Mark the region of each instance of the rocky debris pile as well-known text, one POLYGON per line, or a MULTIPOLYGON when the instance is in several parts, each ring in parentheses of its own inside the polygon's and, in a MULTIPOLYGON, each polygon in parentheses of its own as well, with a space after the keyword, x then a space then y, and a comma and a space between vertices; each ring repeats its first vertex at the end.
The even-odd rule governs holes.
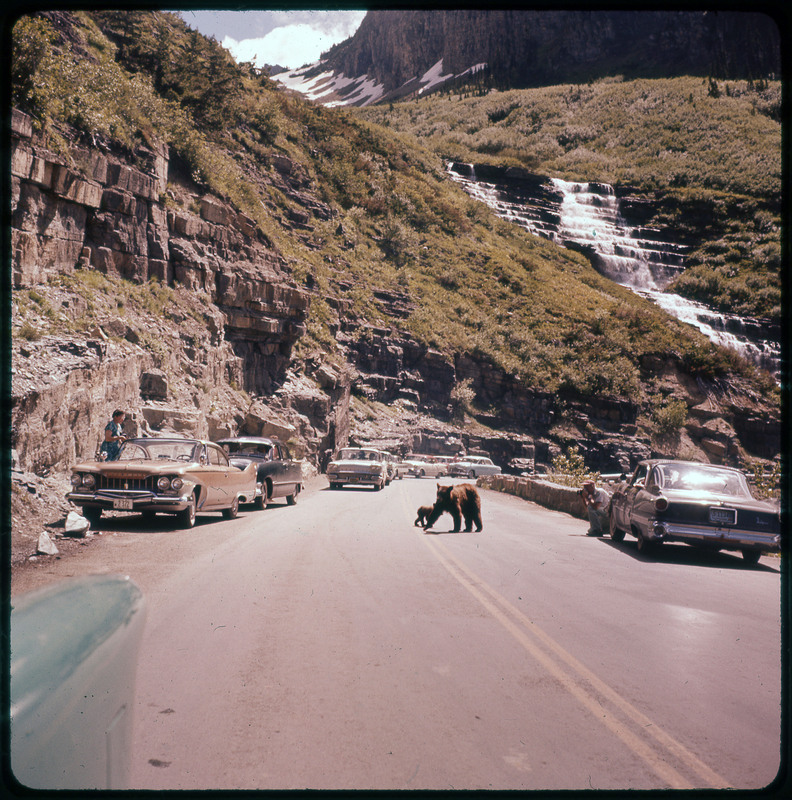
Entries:
POLYGON ((68 474, 59 473, 43 476, 23 471, 16 466, 11 467, 11 565, 48 556, 60 556, 88 543, 87 530, 81 534, 76 530, 66 530, 66 520, 73 508, 64 496, 71 488, 68 474))

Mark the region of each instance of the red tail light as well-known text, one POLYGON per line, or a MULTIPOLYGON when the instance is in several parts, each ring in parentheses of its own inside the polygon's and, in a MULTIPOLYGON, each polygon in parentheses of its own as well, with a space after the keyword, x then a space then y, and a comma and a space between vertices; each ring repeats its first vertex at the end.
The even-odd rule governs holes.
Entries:
POLYGON ((655 507, 656 511, 660 512, 665 511, 668 507, 668 500, 664 497, 658 497, 655 501, 655 507))

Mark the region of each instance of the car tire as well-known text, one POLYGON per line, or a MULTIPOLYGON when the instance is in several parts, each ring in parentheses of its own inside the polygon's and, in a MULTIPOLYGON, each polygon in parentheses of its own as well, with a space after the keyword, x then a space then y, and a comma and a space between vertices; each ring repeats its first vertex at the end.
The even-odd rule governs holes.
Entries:
POLYGON ((625 532, 616 526, 614 516, 612 512, 609 516, 609 520, 610 538, 614 541, 619 542, 623 541, 625 536, 625 532))
POLYGON ((196 508, 197 498, 193 493, 187 508, 181 511, 177 512, 177 519, 181 528, 186 529, 191 529, 194 527, 196 519, 196 508))
POLYGON ((425 477, 425 471, 422 469, 420 469, 418 475, 419 478, 421 478, 425 477))
POLYGON ((239 498, 235 497, 232 504, 229 508, 223 509, 222 513, 223 517, 227 520, 231 520, 236 518, 238 514, 239 504, 239 498))
POLYGON ((468 473, 467 477, 470 479, 474 479, 476 478, 476 474, 474 470, 471 469, 468 473))
POLYGON ((637 551, 643 555, 648 556, 654 552, 656 548, 656 544, 646 539, 640 531, 636 531, 637 543, 637 551))
POLYGON ((90 522, 91 526, 99 525, 98 524, 102 516, 102 508, 82 508, 82 516, 90 522))
POLYGON ((761 551, 757 550, 746 549, 742 551, 742 555, 744 560, 747 565, 756 565, 759 561, 761 555, 761 551))
POLYGON ((287 495, 286 500, 287 504, 292 506, 296 504, 298 495, 300 490, 299 487, 295 487, 294 493, 287 495))

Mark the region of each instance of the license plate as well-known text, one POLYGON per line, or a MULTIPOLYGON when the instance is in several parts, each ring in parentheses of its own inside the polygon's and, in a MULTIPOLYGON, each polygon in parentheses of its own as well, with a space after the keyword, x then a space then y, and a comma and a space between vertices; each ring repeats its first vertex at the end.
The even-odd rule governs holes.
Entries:
POLYGON ((733 525, 736 523, 736 515, 737 513, 735 509, 721 508, 710 508, 709 517, 711 522, 715 523, 733 525))
POLYGON ((117 498, 113 500, 113 508, 119 510, 133 510, 133 500, 130 498, 117 498))

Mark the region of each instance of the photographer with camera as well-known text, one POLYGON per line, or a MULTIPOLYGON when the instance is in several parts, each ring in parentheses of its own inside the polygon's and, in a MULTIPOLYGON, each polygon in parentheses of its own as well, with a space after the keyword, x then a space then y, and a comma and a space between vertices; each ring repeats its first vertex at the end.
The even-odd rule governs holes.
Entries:
POLYGON ((587 510, 590 526, 587 535, 592 536, 601 536, 609 530, 609 522, 608 509, 610 501, 610 496, 603 488, 597 488, 594 480, 587 480, 583 482, 581 490, 578 492, 587 510))

